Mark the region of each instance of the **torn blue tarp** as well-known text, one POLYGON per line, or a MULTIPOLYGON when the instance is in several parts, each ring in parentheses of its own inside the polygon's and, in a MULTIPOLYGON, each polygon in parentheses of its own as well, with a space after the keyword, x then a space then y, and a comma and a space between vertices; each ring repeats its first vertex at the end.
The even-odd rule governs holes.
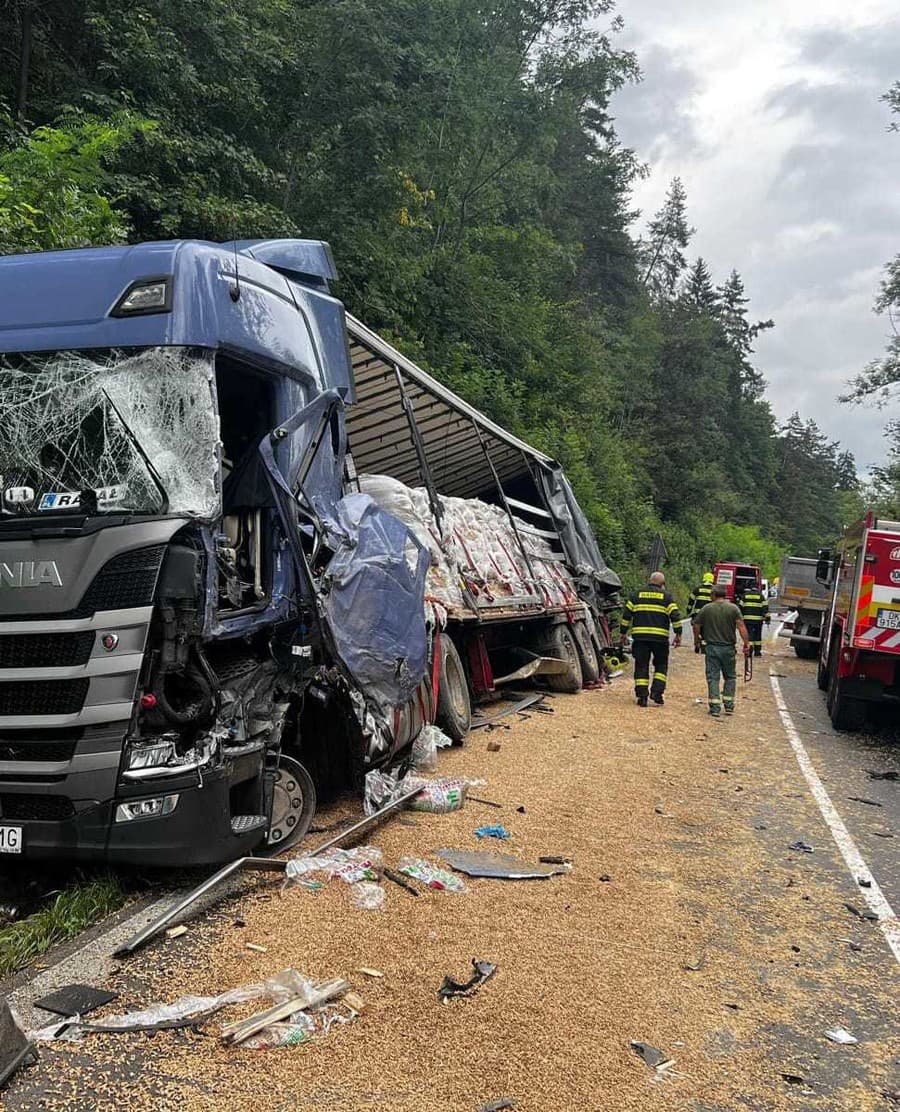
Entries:
POLYGON ((366 694, 375 700, 384 711, 412 699, 427 670, 427 642, 424 601, 428 554, 406 526, 364 494, 350 494, 338 502, 327 525, 329 542, 335 552, 327 567, 322 586, 323 612, 344 664, 366 694))

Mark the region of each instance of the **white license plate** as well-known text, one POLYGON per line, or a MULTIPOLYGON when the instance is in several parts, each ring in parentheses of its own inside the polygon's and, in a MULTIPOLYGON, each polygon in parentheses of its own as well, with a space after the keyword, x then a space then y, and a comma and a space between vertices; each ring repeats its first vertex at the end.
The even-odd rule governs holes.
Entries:
POLYGON ((877 614, 876 625, 880 628, 900 630, 900 610, 893 610, 879 609, 877 614))
POLYGON ((21 854, 23 847, 23 827, 5 826, 0 825, 0 854, 4 853, 11 854, 21 854))

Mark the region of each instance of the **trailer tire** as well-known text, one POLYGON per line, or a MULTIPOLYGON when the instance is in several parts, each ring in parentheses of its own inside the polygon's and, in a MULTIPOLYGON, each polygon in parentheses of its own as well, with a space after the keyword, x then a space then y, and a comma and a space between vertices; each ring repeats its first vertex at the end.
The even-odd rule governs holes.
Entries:
POLYGON ((586 623, 577 620, 571 628, 577 647, 582 673, 582 681, 585 686, 597 683, 601 675, 600 659, 593 639, 586 623))
POLYGON ((471 726, 471 700, 465 670, 454 643, 448 634, 441 633, 441 662, 436 719, 437 724, 452 740, 455 746, 462 746, 471 726))
POLYGON ((818 687, 822 692, 827 691, 829 683, 829 676, 827 668, 823 664, 820 655, 817 665, 817 683, 818 687))
POLYGON ((842 685, 838 672, 838 660, 839 646, 836 642, 831 650, 826 702, 832 725, 836 731, 853 731, 861 729, 865 721, 865 704, 860 700, 849 697, 841 691, 842 685))
POLYGON ((583 686, 582 668, 576 639, 567 624, 559 624, 552 627, 544 643, 546 655, 567 661, 569 666, 566 672, 545 677, 551 690, 563 693, 577 693, 583 686))
POLYGON ((816 658, 818 650, 818 646, 814 642, 796 641, 792 643, 796 656, 800 659, 811 660, 816 658))
POLYGON ((267 852, 279 852, 297 843, 308 831, 315 813, 316 805, 316 791, 314 783, 307 769, 295 759, 281 754, 273 794, 272 815, 265 845, 267 852))

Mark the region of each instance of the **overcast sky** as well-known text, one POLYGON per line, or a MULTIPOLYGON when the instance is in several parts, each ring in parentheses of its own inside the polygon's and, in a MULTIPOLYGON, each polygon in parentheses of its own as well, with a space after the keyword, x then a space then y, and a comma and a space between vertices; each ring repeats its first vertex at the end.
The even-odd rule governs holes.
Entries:
POLYGON ((883 460, 885 413, 836 403, 845 381, 883 351, 890 322, 871 311, 884 263, 900 251, 900 135, 886 132, 891 115, 879 98, 900 75, 900 8, 895 0, 744 0, 619 0, 617 10, 627 26, 617 43, 636 51, 645 76, 641 84, 620 93, 612 105, 620 138, 650 166, 650 176, 636 189, 636 205, 643 210, 638 229, 660 204, 672 176, 680 175, 687 190, 690 222, 697 228, 690 254, 705 257, 718 284, 736 267, 745 279, 753 319, 773 318, 777 327, 759 338, 755 361, 769 381, 769 397, 780 420, 796 409, 853 452, 862 471, 883 460))

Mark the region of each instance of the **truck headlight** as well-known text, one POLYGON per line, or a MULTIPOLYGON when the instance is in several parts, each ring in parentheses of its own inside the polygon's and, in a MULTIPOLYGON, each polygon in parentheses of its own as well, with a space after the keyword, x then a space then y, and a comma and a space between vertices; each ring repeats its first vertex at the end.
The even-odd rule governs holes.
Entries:
POLYGON ((130 741, 125 754, 122 779, 128 781, 150 780, 154 778, 178 776, 207 767, 216 751, 214 739, 208 738, 205 742, 185 751, 179 747, 181 740, 176 733, 162 735, 143 741, 130 741))
POLYGON ((117 805, 115 819, 116 824, 137 820, 164 817, 172 813, 176 808, 179 798, 178 793, 164 796, 131 801, 117 805))

